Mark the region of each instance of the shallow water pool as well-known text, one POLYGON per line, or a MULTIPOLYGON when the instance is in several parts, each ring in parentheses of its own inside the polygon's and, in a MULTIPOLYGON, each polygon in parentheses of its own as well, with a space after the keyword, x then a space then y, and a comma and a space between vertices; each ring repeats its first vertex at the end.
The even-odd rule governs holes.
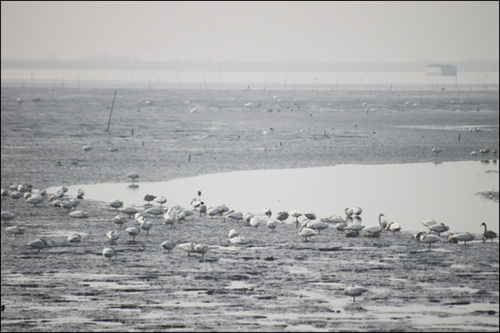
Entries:
MULTIPOLYGON (((485 221, 490 229, 497 231, 499 224, 499 203, 478 195, 479 191, 499 191, 498 163, 494 161, 477 161, 383 165, 339 165, 328 167, 298 169, 242 171, 204 175, 161 182, 140 183, 140 177, 133 187, 130 183, 105 183, 90 185, 68 185, 70 197, 74 195, 79 187, 85 191, 85 199, 107 202, 118 199, 124 202, 124 206, 143 206, 146 202, 143 196, 150 194, 167 198, 166 207, 178 204, 191 209, 190 202, 201 191, 201 198, 208 207, 224 204, 233 210, 261 214, 263 207, 271 207, 274 216, 279 211, 298 210, 303 213, 314 212, 319 219, 333 215, 344 216, 345 207, 360 206, 363 210, 361 217, 365 225, 378 224, 378 214, 383 212, 387 220, 398 222, 405 231, 427 230, 420 222, 429 218, 450 226, 450 232, 469 232, 480 234, 483 230, 480 224, 485 221)), ((48 189, 49 194, 56 191, 56 187, 48 189)), ((289 217, 287 221, 292 222, 293 218, 289 217)))

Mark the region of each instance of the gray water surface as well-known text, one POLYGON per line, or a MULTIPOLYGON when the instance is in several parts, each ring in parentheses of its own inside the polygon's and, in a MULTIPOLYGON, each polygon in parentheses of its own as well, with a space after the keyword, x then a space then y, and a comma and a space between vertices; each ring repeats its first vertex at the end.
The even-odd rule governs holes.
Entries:
MULTIPOLYGON (((68 194, 74 196, 78 188, 85 190, 85 198, 109 203, 116 198, 124 202, 124 207, 129 206, 141 207, 145 205, 144 196, 150 194, 167 198, 166 207, 178 204, 191 209, 190 201, 201 191, 201 198, 209 208, 223 204, 237 211, 261 214, 263 207, 271 207, 274 216, 279 211, 298 210, 303 213, 314 212, 319 219, 333 215, 344 216, 345 207, 360 206, 363 210, 362 221, 365 225, 378 224, 378 214, 383 212, 388 220, 398 222, 405 231, 427 230, 420 222, 429 218, 450 226, 450 232, 470 232, 480 234, 482 230, 481 223, 485 221, 490 229, 498 231, 499 221, 499 203, 478 195, 480 191, 499 191, 498 163, 481 161, 381 165, 338 165, 330 167, 243 171, 211 174, 160 182, 143 183, 138 179, 134 187, 123 174, 124 183, 105 183, 90 185, 68 185, 68 194)), ((57 188, 50 188, 49 193, 55 192, 57 188)))

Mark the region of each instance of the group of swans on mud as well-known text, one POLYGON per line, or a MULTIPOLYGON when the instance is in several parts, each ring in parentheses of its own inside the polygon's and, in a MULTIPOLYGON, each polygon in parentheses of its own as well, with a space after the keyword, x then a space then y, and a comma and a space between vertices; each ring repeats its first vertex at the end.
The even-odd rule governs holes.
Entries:
MULTIPOLYGON (((256 229, 261 225, 265 225, 273 231, 289 217, 295 218, 295 224, 299 235, 308 243, 308 238, 321 234, 321 230, 328 228, 333 223, 338 231, 345 232, 346 237, 355 237, 359 235, 366 237, 379 237, 383 231, 390 231, 394 234, 402 229, 399 223, 386 221, 384 213, 379 213, 378 224, 370 225, 365 227, 361 222, 360 216, 362 212, 361 207, 348 207, 344 210, 346 218, 336 215, 316 221, 316 215, 311 212, 303 214, 297 210, 293 210, 289 213, 285 211, 278 212, 274 219, 270 208, 264 208, 261 215, 237 212, 223 205, 207 209, 200 197, 200 191, 198 197, 192 200, 191 204, 195 210, 185 209, 177 205, 164 210, 162 205, 166 202, 166 198, 147 194, 144 198, 150 207, 153 200, 158 203, 161 207, 151 207, 141 211, 134 207, 123 208, 123 201, 115 200, 109 203, 110 207, 130 217, 134 215, 138 226, 129 227, 124 231, 131 236, 133 242, 141 230, 145 230, 147 235, 154 224, 147 214, 155 216, 163 214, 164 223, 172 228, 173 225, 198 211, 199 215, 222 216, 237 221, 244 221, 250 226, 256 229), (304 219, 299 220, 303 215, 304 219)), ((432 244, 442 240, 440 234, 449 230, 449 226, 432 220, 426 220, 421 223, 428 228, 430 232, 419 232, 412 237, 423 243, 429 244, 429 252, 432 244)), ((160 248, 170 252, 175 248, 179 248, 189 254, 201 254, 201 261, 211 248, 206 244, 193 242, 193 241, 177 244, 169 240, 160 243, 160 248)), ((111 244, 102 250, 102 254, 110 263, 112 257, 116 256, 117 252, 113 246, 120 237, 120 230, 110 230, 106 234, 111 244)), ((467 243, 475 238, 470 232, 456 234, 449 233, 447 241, 456 243, 460 241, 467 243)), ((249 240, 239 233, 236 228, 229 231, 228 240, 231 244, 246 244, 249 240)), ((345 295, 352 296, 355 303, 355 297, 369 290, 364 287, 356 285, 350 285, 343 290, 345 295)), ((29 242, 27 245, 39 251, 50 246, 49 242, 42 237, 29 242)), ((26 202, 36 205, 41 203, 46 193, 41 192, 34 195, 26 195, 26 202), (34 196, 43 198, 37 201, 28 199, 34 196)), ((487 229, 486 223, 481 223, 484 228, 483 237, 483 242, 497 237, 496 233, 487 229)), ((25 230, 16 225, 6 228, 6 231, 17 236, 24 234, 25 230)), ((51 205, 56 200, 61 200, 67 191, 67 187, 61 187, 56 195, 51 197, 51 205)), ((128 220, 123 216, 119 214, 113 218, 112 222, 122 227, 128 220)), ((67 243, 78 243, 83 238, 78 234, 71 234, 67 239, 67 243)), ((6 211, 2 211, 2 220, 13 220, 17 215, 6 211)), ((12 195, 7 191, 2 189, 2 196, 17 199, 24 195, 12 195)), ((80 188, 76 195, 78 199, 83 199, 84 193, 80 188)), ((76 207, 78 200, 67 200, 72 203, 72 209, 76 207)), ((69 214, 74 217, 87 217, 87 214, 69 214)))

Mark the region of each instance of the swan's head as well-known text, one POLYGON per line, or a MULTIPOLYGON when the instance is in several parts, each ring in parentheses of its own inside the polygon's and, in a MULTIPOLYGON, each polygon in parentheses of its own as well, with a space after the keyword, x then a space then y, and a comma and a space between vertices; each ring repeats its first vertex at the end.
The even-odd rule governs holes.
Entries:
POLYGON ((483 222, 483 224, 482 222, 480 226, 485 226, 487 225, 483 222))

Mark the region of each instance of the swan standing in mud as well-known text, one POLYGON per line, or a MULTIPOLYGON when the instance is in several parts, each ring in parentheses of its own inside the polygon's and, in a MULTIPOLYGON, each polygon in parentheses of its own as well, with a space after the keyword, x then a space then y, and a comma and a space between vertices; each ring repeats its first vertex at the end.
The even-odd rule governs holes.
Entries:
POLYGON ((276 227, 277 227, 279 223, 277 219, 269 218, 269 219, 266 224, 267 227, 271 229, 272 229, 273 233, 276 227))
POLYGON ((281 211, 277 213, 276 219, 280 221, 280 223, 282 223, 289 217, 289 213, 285 211, 281 211))
POLYGON ((351 285, 349 285, 349 286, 345 288, 343 292, 345 295, 352 296, 353 298, 353 304, 355 301, 355 297, 358 296, 362 295, 365 292, 369 290, 365 288, 366 287, 351 285))
POLYGON ((146 230, 147 234, 146 232, 147 236, 149 233, 149 231, 152 227, 153 226, 153 222, 149 220, 145 219, 140 223, 140 227, 142 230, 146 230))
POLYGON ((455 234, 450 233, 448 236, 448 241, 451 242, 459 241, 463 241, 466 246, 467 241, 469 241, 474 240, 474 236, 470 233, 468 232, 464 232, 466 233, 462 233, 454 235, 455 234))
POLYGON ((162 242, 160 246, 165 250, 169 252, 171 252, 171 250, 175 248, 175 244, 171 241, 169 240, 165 240, 167 241, 162 242))
POLYGON ((361 229, 362 235, 366 237, 376 237, 380 236, 380 233, 384 230, 382 226, 382 221, 381 223, 382 216, 386 216, 382 213, 380 213, 379 216, 378 221, 378 225, 371 225, 361 229))
POLYGON ((390 222, 385 228, 386 231, 392 231, 394 235, 397 231, 398 233, 401 229, 401 226, 396 222, 390 222))
POLYGON ((48 247, 48 243, 45 239, 41 238, 29 242, 28 245, 35 249, 39 249, 38 250, 39 253, 41 249, 48 247))
POLYGON ((296 230, 298 227, 299 222, 298 219, 301 215, 302 217, 302 213, 294 209, 290 212, 290 216, 295 217, 296 219, 296 230))
POLYGON ((8 227, 5 229, 6 231, 15 235, 16 238, 18 234, 19 235, 20 235, 25 233, 25 229, 21 228, 17 225, 9 227, 8 227))
POLYGON ((109 206, 115 209, 116 210, 117 210, 123 207, 123 201, 118 200, 114 200, 109 203, 109 206))
POLYGON ((135 241, 135 237, 140 233, 140 229, 139 229, 135 227, 130 227, 125 230, 129 235, 133 237, 133 240, 131 241, 135 241))
POLYGON ((79 243, 81 241, 81 237, 80 235, 75 233, 75 234, 70 235, 67 239, 69 243, 79 243))
POLYGON ((450 228, 443 223, 437 223, 429 226, 428 227, 429 230, 434 232, 438 234, 439 237, 440 235, 440 233, 443 232, 450 230, 448 229, 450 228))
POLYGON ((108 258, 108 262, 110 262, 111 258, 111 257, 115 256, 116 252, 114 248, 112 247, 108 247, 103 249, 102 254, 105 258, 108 258))
POLYGON ((106 235, 109 239, 110 241, 110 243, 114 243, 115 241, 119 239, 120 235, 120 231, 117 230, 107 231, 106 235))
POLYGON ((436 242, 441 241, 441 237, 437 235, 433 234, 429 234, 425 232, 419 232, 416 236, 421 242, 429 244, 429 251, 431 251, 431 245, 436 242))
POLYGON ((188 257, 192 253, 201 253, 202 255, 201 259, 205 258, 204 257, 204 254, 209 251, 210 247, 206 245, 200 243, 195 245, 192 241, 188 243, 183 243, 176 246, 177 247, 183 250, 188 253, 188 257))
POLYGON ((493 239, 497 237, 497 235, 494 231, 488 230, 487 231, 487 226, 485 222, 481 223, 481 226, 484 226, 484 231, 482 235, 483 237, 483 244, 487 239, 491 239, 492 243, 493 241, 493 239))
POLYGON ((307 227, 303 227, 298 231, 299 235, 305 239, 305 242, 307 242, 307 238, 310 237, 317 235, 319 233, 315 230, 307 227))

